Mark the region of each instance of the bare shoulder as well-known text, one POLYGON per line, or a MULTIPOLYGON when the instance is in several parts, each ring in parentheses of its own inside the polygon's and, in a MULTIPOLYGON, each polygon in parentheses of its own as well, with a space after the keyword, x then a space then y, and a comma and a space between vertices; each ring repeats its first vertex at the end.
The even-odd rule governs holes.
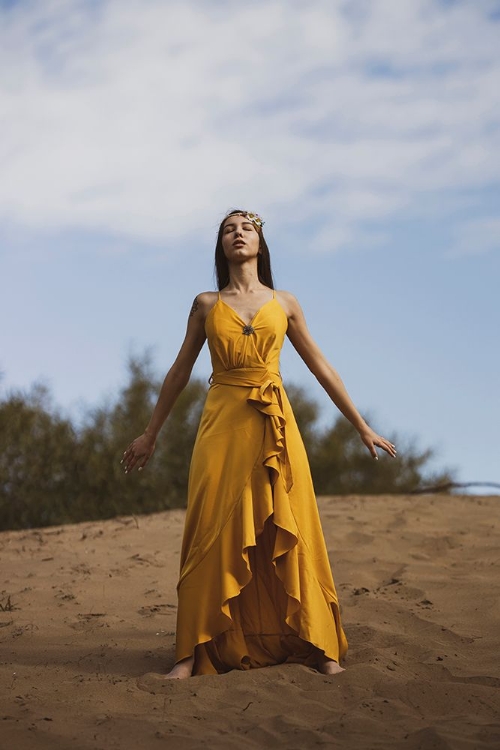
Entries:
POLYGON ((207 292, 202 292, 195 296, 190 310, 189 317, 200 317, 204 319, 216 302, 218 298, 218 293, 209 291, 207 292))
POLYGON ((285 290, 276 290, 276 297, 286 313, 288 318, 294 318, 296 315, 301 313, 300 305, 297 299, 294 295, 289 292, 285 290))

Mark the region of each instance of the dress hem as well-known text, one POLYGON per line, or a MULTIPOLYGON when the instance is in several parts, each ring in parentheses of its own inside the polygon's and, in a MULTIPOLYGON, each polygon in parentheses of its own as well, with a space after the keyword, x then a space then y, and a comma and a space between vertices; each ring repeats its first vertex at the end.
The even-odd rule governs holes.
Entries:
MULTIPOLYGON (((331 609, 337 633, 339 652, 338 656, 329 655, 326 649, 313 640, 307 637, 291 625, 290 621, 301 608, 302 601, 288 592, 285 583, 276 566, 276 561, 291 552, 298 542, 297 535, 272 521, 276 528, 295 538, 295 542, 289 548, 272 558, 272 562, 276 575, 281 582, 286 595, 294 604, 293 608, 286 614, 284 621, 292 631, 288 634, 299 638, 316 649, 328 658, 339 664, 347 652, 347 646, 343 642, 343 632, 340 620, 340 611, 338 603, 319 581, 318 582, 331 609), (339 628, 342 635, 339 638, 339 628)), ((176 659, 175 664, 194 655, 195 659, 193 670, 193 676, 201 675, 207 672, 196 672, 197 660, 197 651, 200 646, 204 646, 230 630, 234 621, 229 612, 229 600, 238 598, 245 587, 252 581, 253 575, 249 562, 248 550, 255 545, 249 545, 243 549, 241 557, 244 562, 250 577, 243 583, 238 582, 238 591, 227 597, 220 605, 219 614, 228 619, 227 627, 219 629, 208 637, 197 641, 189 654, 185 654, 176 659)), ((274 515, 274 510, 264 520, 262 527, 257 531, 255 536, 256 542, 263 532, 265 525, 274 515)), ((242 662, 249 654, 243 654, 240 661, 240 670, 242 662)), ((221 674, 225 672, 220 672, 214 668, 214 673, 221 674)), ((231 666, 226 672, 236 668, 231 666)), ((282 634, 285 638, 287 634, 282 634)))

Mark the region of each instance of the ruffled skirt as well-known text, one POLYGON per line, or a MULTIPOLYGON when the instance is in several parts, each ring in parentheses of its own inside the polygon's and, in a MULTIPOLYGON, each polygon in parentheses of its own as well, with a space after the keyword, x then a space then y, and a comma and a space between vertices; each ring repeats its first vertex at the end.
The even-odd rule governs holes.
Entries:
POLYGON ((269 456, 273 451, 268 413, 258 407, 263 395, 259 388, 214 384, 209 391, 191 461, 186 519, 181 556, 176 647, 176 662, 195 654, 194 674, 222 673, 234 669, 249 669, 292 661, 314 666, 320 653, 339 662, 348 648, 341 624, 339 606, 319 516, 306 453, 286 394, 281 386, 277 395, 284 419, 280 452, 286 451, 287 464, 269 456))

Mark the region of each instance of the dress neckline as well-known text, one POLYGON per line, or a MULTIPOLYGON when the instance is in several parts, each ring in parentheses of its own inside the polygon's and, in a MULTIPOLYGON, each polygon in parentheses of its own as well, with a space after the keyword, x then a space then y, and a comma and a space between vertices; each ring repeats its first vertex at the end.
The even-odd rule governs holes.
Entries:
POLYGON ((259 314, 265 307, 271 303, 276 300, 276 298, 273 289, 273 297, 262 305, 256 312, 253 316, 249 322, 247 322, 241 317, 237 311, 228 304, 220 297, 220 292, 218 300, 216 304, 220 302, 226 307, 246 326, 251 326, 254 321, 259 314))

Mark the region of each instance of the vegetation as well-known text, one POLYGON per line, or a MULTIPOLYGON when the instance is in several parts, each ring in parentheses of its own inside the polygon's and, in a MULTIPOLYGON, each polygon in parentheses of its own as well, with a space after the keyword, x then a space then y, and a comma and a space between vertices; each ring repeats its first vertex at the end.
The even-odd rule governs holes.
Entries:
MULTIPOLYGON (((155 402, 161 384, 152 371, 150 357, 131 358, 128 364, 128 381, 114 403, 105 404, 88 412, 82 425, 77 427, 54 407, 46 387, 34 386, 28 393, 12 392, 0 402, 0 529, 15 529, 107 518, 117 515, 152 512, 185 505, 190 458, 207 387, 200 380, 192 380, 180 396, 158 440, 155 454, 146 470, 125 475, 119 463, 124 449, 131 440, 143 431, 155 402)), ((425 469, 433 455, 431 450, 419 451, 411 443, 404 446, 397 435, 388 436, 399 448, 398 459, 374 462, 352 426, 340 415, 326 431, 317 427, 319 408, 299 387, 286 385, 309 456, 317 494, 368 494, 412 491, 427 483, 445 483, 453 480, 449 472, 431 474, 425 469)))

